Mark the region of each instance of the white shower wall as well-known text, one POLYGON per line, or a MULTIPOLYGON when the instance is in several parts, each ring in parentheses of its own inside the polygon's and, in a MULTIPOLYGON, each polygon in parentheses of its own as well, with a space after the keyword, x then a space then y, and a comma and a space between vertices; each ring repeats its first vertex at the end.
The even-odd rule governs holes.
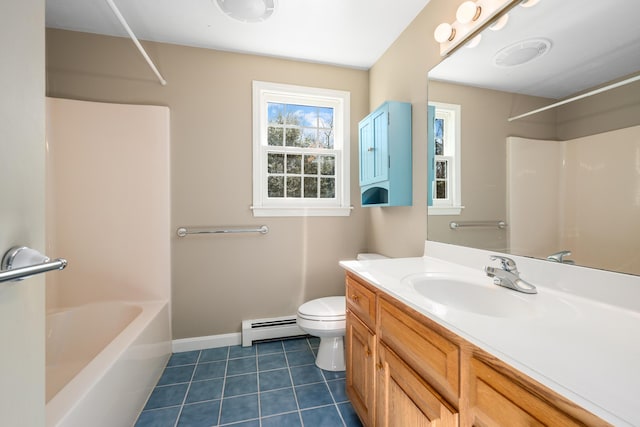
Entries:
POLYGON ((535 252, 535 256, 543 258, 562 249, 572 250, 572 258, 578 263, 604 269, 640 274, 640 239, 634 238, 640 234, 640 125, 567 141, 544 141, 520 138, 507 138, 508 180, 508 216, 511 252, 522 253, 521 248, 525 247, 535 252))
POLYGON ((170 300, 170 246, 169 111, 168 107, 100 103, 51 98, 47 98, 47 188, 47 221, 46 226, 47 254, 68 258, 70 264, 62 273, 47 276, 47 308, 75 306, 90 302, 106 300, 144 300, 155 299, 170 300))

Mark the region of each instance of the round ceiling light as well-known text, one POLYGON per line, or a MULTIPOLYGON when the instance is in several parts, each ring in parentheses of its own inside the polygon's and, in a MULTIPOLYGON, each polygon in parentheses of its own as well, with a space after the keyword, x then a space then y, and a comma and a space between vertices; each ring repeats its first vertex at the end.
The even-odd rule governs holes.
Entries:
POLYGON ((261 22, 269 18, 274 13, 276 0, 215 0, 217 4, 223 13, 232 18, 239 21, 248 23, 261 22))
POLYGON ((551 49, 551 41, 546 39, 538 38, 533 39, 529 39, 517 42, 506 47, 498 51, 493 58, 494 65, 498 67, 513 67, 525 64, 546 54, 551 49))

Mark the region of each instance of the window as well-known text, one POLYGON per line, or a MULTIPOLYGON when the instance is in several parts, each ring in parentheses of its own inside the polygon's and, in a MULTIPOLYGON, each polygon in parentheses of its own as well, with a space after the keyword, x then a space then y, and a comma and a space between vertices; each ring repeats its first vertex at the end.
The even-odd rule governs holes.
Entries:
POLYGON ((439 103, 430 103, 429 111, 433 126, 429 141, 430 166, 432 170, 429 174, 430 185, 429 214, 442 215, 455 215, 460 214, 462 208, 461 201, 460 168, 460 124, 461 110, 460 105, 439 103))
POLYGON ((349 92, 287 85, 253 81, 253 208, 254 216, 346 216, 350 214, 349 182, 349 92))

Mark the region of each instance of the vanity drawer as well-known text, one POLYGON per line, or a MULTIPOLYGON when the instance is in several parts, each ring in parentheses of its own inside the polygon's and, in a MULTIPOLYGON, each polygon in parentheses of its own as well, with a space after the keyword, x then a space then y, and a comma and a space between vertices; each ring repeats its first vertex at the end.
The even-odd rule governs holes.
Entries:
POLYGON ((412 368, 421 375, 440 393, 452 402, 457 402, 460 392, 459 380, 460 376, 460 349, 458 345, 427 325, 431 324, 430 320, 418 313, 408 313, 406 306, 402 309, 392 300, 381 297, 378 302, 378 338, 400 356, 412 368))
POLYGON ((351 275, 347 275, 346 280, 346 297, 347 309, 356 314, 371 330, 375 330, 376 297, 375 293, 355 277, 351 275))
POLYGON ((465 394, 468 399, 468 407, 466 425, 495 425, 530 426, 537 425, 560 426, 591 426, 605 427, 611 425, 575 404, 511 368, 494 357, 478 350, 463 362, 468 365, 468 376, 464 381, 465 394))

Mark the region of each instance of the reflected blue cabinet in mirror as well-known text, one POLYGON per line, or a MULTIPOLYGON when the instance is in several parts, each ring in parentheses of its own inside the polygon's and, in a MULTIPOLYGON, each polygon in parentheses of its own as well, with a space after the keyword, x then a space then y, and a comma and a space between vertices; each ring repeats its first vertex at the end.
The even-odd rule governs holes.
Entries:
POLYGON ((360 172, 359 179, 361 190, 361 203, 362 207, 371 206, 410 206, 412 202, 412 143, 411 120, 411 103, 387 101, 359 122, 359 160, 360 172))

